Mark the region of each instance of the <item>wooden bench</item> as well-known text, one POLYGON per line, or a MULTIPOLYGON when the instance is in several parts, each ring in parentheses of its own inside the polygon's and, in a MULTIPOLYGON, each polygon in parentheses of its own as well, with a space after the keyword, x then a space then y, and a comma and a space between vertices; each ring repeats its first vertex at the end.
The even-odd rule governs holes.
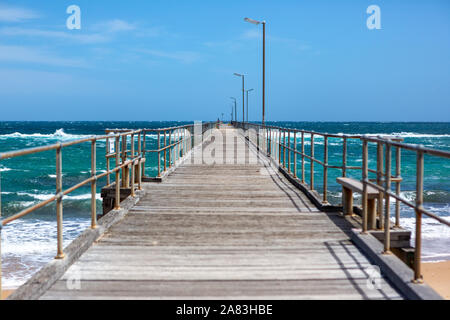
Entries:
MULTIPOLYGON (((363 183, 357 180, 350 178, 341 177, 336 179, 338 183, 342 185, 343 191, 343 211, 344 215, 353 215, 353 192, 363 193, 363 183)), ((370 186, 367 186, 368 202, 368 221, 374 221, 375 217, 375 201, 379 195, 379 191, 374 188, 370 186)))

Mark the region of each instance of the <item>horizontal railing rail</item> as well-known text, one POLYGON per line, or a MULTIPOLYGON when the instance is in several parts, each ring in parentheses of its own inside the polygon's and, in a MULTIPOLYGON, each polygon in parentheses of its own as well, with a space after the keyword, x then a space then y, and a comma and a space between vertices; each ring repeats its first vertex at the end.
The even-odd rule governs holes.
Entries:
MULTIPOLYGON (((71 141, 58 143, 37 147, 0 153, 0 160, 10 159, 50 151, 55 151, 56 169, 56 186, 55 195, 48 198, 3 219, 1 209, 1 192, 0 196, 0 233, 3 226, 7 226, 8 224, 52 203, 56 202, 57 253, 54 259, 65 259, 63 248, 63 205, 64 197, 84 186, 91 184, 91 219, 90 228, 97 229, 97 213, 96 203, 97 181, 106 177, 106 186, 113 186, 115 190, 114 209, 119 211, 121 198, 120 193, 122 188, 130 189, 130 196, 135 197, 135 192, 142 189, 142 180, 145 176, 146 154, 151 153, 158 153, 158 178, 190 152, 196 143, 202 143, 206 132, 214 126, 214 122, 199 124, 197 128, 200 139, 193 139, 195 124, 155 129, 105 129, 105 135, 99 135, 71 141), (82 144, 91 142, 91 172, 90 177, 78 183, 63 190, 62 157, 63 150, 68 147, 82 144), (106 172, 97 173, 97 145, 98 141, 106 141, 106 172), (157 134, 157 149, 146 150, 146 140, 149 134, 157 134), (115 176, 114 181, 110 180, 113 173, 115 176), (159 156, 164 152, 164 158, 159 156), (165 140, 160 140, 163 135, 165 140), (164 165, 161 170, 162 161, 164 165)), ((0 237, 0 292, 2 280, 1 243, 0 237)))
MULTIPOLYGON (((254 129, 257 137, 252 141, 290 175, 301 182, 312 194, 315 190, 314 172, 314 164, 323 166, 322 194, 321 205, 328 205, 328 169, 336 169, 341 170, 341 176, 346 177, 348 170, 356 170, 361 172, 361 181, 363 185, 362 202, 362 232, 366 233, 369 230, 384 230, 384 254, 390 254, 390 238, 391 228, 390 199, 395 198, 395 228, 400 228, 400 205, 403 204, 414 209, 416 213, 414 269, 414 282, 421 282, 421 272, 420 268, 422 247, 422 215, 426 215, 444 225, 450 226, 450 222, 423 207, 424 177, 424 155, 428 155, 448 159, 450 158, 450 152, 441 150, 426 148, 422 146, 404 143, 402 137, 336 134, 322 133, 315 131, 239 122, 233 122, 234 126, 245 130, 254 129), (403 179, 401 175, 401 158, 402 150, 408 150, 416 153, 416 198, 414 203, 402 197, 400 192, 403 179), (348 144, 349 139, 360 140, 362 153, 362 166, 347 166, 348 144), (330 165, 328 161, 328 138, 337 138, 342 139, 342 150, 341 165, 330 165), (368 220, 368 186, 372 187, 379 191, 377 213, 368 220), (376 168, 369 168, 368 163, 369 159, 368 146, 370 142, 376 144, 376 168), (323 140, 323 146, 322 159, 318 159, 315 154, 315 139, 319 135, 323 140), (310 176, 308 182, 305 176, 305 159, 310 161, 310 176), (305 138, 309 134, 310 142, 309 155, 305 150, 305 138), (395 149, 395 173, 392 169, 392 149, 395 149), (298 176, 297 157, 301 157, 300 166, 300 176, 298 176), (369 179, 369 173, 375 174, 377 178, 369 179), (395 183, 395 191, 392 191, 392 183, 395 183), (300 150, 297 148, 300 143, 300 150)), ((247 134, 250 140, 253 135, 247 134)))

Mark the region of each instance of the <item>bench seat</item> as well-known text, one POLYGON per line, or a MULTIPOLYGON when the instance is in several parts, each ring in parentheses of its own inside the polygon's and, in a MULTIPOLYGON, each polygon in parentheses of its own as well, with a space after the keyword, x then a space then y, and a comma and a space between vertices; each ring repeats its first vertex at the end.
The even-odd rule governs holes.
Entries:
MULTIPOLYGON (((343 211, 344 215, 353 215, 353 191, 362 194, 363 192, 363 183, 355 179, 343 177, 336 178, 337 183, 341 184, 343 189, 343 211)), ((367 193, 368 197, 367 202, 368 209, 367 211, 368 215, 368 219, 372 228, 375 223, 376 216, 375 209, 375 200, 379 198, 380 192, 371 186, 367 186, 367 193)))

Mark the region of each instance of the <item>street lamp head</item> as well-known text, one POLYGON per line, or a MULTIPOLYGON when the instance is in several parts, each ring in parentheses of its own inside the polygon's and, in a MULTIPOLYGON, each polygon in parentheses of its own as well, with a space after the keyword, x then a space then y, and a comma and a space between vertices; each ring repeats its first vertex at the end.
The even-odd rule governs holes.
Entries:
POLYGON ((235 77, 236 76, 242 77, 243 75, 238 73, 234 73, 235 77))
POLYGON ((251 89, 245 90, 248 92, 255 90, 253 88, 251 89))
POLYGON ((236 100, 236 98, 234 97, 230 97, 230 99, 236 100))
POLYGON ((246 17, 245 19, 244 17, 244 21, 257 25, 258 25, 262 22, 255 20, 251 19, 246 17))

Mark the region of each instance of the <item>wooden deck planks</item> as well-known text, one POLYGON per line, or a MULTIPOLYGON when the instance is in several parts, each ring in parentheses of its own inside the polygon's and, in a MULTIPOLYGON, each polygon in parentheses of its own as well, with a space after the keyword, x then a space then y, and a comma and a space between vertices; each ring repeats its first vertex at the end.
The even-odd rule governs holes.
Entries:
MULTIPOLYGON (((305 196, 269 165, 267 159, 258 156, 254 149, 244 145, 243 137, 241 141, 238 148, 232 148, 225 142, 225 149, 234 151, 235 158, 250 154, 259 159, 257 164, 202 165, 182 164, 161 184, 151 183, 144 184, 147 194, 129 213, 124 219, 115 225, 74 264, 41 298, 46 299, 401 299, 400 295, 384 279, 380 279, 381 289, 370 289, 367 284, 369 261, 350 241, 346 233, 352 226, 337 213, 319 212, 305 196), (67 284, 74 279, 80 279, 80 289, 69 289, 67 284)), ((226 135, 235 134, 232 129, 223 130, 226 135)))

